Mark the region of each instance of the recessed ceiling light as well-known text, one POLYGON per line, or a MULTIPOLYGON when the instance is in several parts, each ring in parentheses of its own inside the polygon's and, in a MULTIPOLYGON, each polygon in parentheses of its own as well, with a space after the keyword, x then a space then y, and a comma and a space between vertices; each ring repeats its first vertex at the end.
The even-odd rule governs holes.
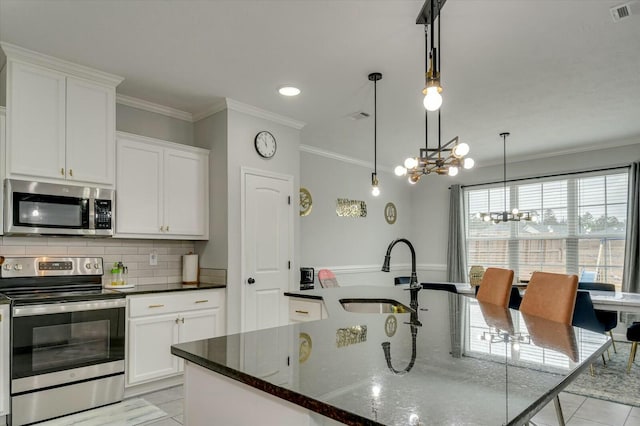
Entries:
POLYGON ((278 91, 281 95, 286 96, 295 96, 299 95, 301 91, 297 88, 292 86, 283 86, 278 89, 278 91))

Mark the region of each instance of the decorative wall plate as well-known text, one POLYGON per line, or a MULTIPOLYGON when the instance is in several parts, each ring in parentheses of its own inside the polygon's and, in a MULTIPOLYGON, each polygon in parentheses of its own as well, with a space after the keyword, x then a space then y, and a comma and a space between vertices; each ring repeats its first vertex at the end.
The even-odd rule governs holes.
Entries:
POLYGON ((392 337, 395 335, 397 328, 397 320, 395 316, 393 315, 389 315, 386 320, 385 323, 385 332, 388 337, 392 337))
POLYGON ((299 216, 306 216, 310 214, 312 209, 313 203, 312 197, 309 191, 305 187, 300 187, 299 193, 300 199, 299 203, 300 205, 300 209, 299 216))
POLYGON ((299 336, 300 343, 299 344, 299 363, 303 363, 310 357, 312 348, 312 344, 311 337, 306 333, 300 333, 299 336))
POLYGON ((384 211, 385 219, 388 224, 393 224, 396 222, 397 216, 397 210, 395 205, 391 202, 390 202, 386 204, 384 211))

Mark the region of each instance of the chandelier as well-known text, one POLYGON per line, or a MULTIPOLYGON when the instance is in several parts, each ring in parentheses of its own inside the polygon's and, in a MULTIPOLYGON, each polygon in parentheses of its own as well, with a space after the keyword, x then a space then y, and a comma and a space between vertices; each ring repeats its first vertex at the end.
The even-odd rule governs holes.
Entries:
POLYGON ((423 175, 434 173, 442 175, 456 176, 461 168, 468 169, 474 167, 474 159, 466 157, 470 150, 469 145, 465 143, 460 143, 458 135, 443 145, 441 141, 441 112, 439 108, 442 102, 439 70, 441 37, 440 32, 442 19, 440 12, 445 0, 427 0, 424 5, 421 14, 418 18, 417 23, 424 24, 426 68, 426 86, 423 92, 426 96, 424 100, 425 112, 425 147, 420 149, 418 157, 410 157, 405 160, 403 165, 397 166, 394 171, 397 176, 408 176, 408 181, 412 184, 417 183, 423 175), (438 148, 428 148, 428 112, 438 110, 438 148), (434 19, 437 13, 438 17, 438 48, 435 47, 434 38, 434 19), (429 28, 431 32, 431 48, 429 48, 429 28), (434 6, 437 1, 437 10, 434 6))
POLYGON ((511 134, 508 132, 499 133, 503 140, 503 188, 504 210, 501 212, 496 212, 480 213, 479 216, 483 221, 496 223, 512 221, 521 221, 521 220, 537 222, 537 216, 529 211, 521 211, 517 208, 512 209, 511 211, 507 211, 507 190, 506 167, 506 137, 511 134))

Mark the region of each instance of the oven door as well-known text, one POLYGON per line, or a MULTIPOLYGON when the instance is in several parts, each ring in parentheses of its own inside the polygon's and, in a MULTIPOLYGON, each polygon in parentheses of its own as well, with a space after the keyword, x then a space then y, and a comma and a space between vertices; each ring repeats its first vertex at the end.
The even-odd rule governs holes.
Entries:
POLYGON ((12 357, 11 364, 12 394, 33 391, 37 389, 116 374, 122 374, 124 370, 125 338, 125 299, 112 299, 106 300, 17 306, 13 306, 12 331, 12 357))

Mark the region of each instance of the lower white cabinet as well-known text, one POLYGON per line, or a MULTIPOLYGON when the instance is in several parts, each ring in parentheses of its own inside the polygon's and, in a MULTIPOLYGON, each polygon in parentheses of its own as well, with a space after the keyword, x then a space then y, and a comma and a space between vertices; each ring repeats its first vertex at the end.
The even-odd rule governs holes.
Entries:
POLYGON ((129 386, 170 377, 181 373, 183 369, 183 361, 171 354, 170 347, 174 344, 220 336, 225 333, 225 289, 203 290, 185 291, 146 295, 129 296, 127 305, 128 315, 127 376, 126 382, 129 386))
POLYGON ((323 300, 315 299, 303 298, 289 297, 289 318, 291 323, 324 319, 328 317, 323 300))
POLYGON ((9 305, 0 305, 0 416, 7 415, 9 412, 9 356, 10 352, 9 339, 9 324, 10 318, 9 305))

